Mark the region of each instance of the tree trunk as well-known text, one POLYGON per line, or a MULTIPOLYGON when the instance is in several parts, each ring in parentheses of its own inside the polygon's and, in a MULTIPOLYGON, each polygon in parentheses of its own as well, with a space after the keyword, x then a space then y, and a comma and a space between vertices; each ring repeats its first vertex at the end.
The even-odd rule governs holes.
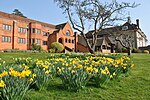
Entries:
POLYGON ((95 50, 91 49, 93 48, 88 48, 88 49, 91 54, 95 54, 95 50))
POLYGON ((129 48, 127 48, 128 52, 128 56, 131 56, 131 49, 129 48))

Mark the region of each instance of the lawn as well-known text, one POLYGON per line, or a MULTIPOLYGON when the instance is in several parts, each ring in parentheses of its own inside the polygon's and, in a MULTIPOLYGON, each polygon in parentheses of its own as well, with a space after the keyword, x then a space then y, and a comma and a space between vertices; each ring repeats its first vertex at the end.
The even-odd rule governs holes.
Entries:
MULTIPOLYGON (((150 55, 148 54, 133 54, 132 57, 132 59, 135 65, 127 74, 122 74, 122 75, 117 78, 119 79, 109 81, 107 84, 100 88, 97 88, 89 83, 85 88, 86 89, 81 90, 78 92, 70 92, 62 88, 61 81, 59 78, 53 78, 53 79, 49 81, 49 84, 47 89, 43 89, 39 91, 31 90, 28 93, 25 97, 25 100, 150 100, 150 55)), ((12 58, 25 57, 30 57, 36 59, 46 59, 49 54, 47 53, 0 53, 0 58, 1 58, 7 62, 11 62, 13 61, 12 58)))

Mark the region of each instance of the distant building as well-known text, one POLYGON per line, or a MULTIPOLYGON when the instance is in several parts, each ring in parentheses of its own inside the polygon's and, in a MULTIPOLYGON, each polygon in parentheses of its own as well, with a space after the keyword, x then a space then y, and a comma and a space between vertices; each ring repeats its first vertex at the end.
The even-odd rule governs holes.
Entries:
MULTIPOLYGON (((116 34, 126 34, 131 37, 130 41, 132 45, 130 46, 133 48, 139 49, 139 47, 145 47, 148 40, 147 39, 146 35, 142 31, 139 26, 139 21, 137 18, 136 23, 136 24, 131 23, 130 18, 131 17, 128 17, 128 21, 121 26, 111 27, 110 28, 106 28, 99 32, 97 36, 97 43, 95 49, 96 51, 100 51, 109 53, 110 52, 114 52, 114 49, 123 48, 121 44, 119 42, 115 41, 115 39, 113 35, 116 34)), ((86 48, 87 46, 83 38, 80 35, 78 42, 78 44, 81 46, 77 49, 82 48, 86 48)), ((87 38, 89 42, 92 41, 92 37, 93 37, 92 35, 94 31, 92 30, 93 31, 89 31, 86 35, 87 38)), ((86 49, 87 51, 86 51, 82 49, 80 49, 80 52, 86 52, 89 50, 87 49, 86 49)), ((126 37, 121 36, 121 40, 124 41, 122 40, 126 37)))
POLYGON ((75 50, 75 46, 77 43, 77 38, 75 42, 75 37, 71 27, 69 23, 65 23, 58 25, 54 25, 38 21, 26 18, 25 18, 15 15, 2 12, 0 12, 0 50, 10 49, 29 50, 31 49, 31 45, 34 43, 38 44, 39 46, 40 44, 43 49, 43 50, 47 50, 50 48, 50 44, 53 42, 58 42, 62 43, 65 47, 67 51, 73 51, 75 50))

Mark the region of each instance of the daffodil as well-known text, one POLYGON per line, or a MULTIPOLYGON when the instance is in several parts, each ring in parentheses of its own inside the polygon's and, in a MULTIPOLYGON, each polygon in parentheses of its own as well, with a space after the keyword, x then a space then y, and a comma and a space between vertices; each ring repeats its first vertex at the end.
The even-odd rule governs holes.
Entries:
POLYGON ((114 78, 113 77, 113 75, 110 75, 110 79, 114 78))
POLYGON ((7 71, 3 71, 0 75, 0 77, 3 77, 9 74, 8 73, 7 71))
POLYGON ((2 88, 6 86, 5 82, 2 80, 0 82, 0 87, 2 87, 2 88))

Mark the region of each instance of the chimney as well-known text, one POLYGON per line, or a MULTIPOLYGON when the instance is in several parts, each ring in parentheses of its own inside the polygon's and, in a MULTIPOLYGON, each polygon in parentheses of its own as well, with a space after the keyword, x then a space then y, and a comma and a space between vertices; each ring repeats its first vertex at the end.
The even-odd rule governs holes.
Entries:
POLYGON ((128 21, 128 23, 131 23, 131 18, 129 17, 131 16, 127 17, 128 21))
POLYGON ((136 19, 137 28, 139 28, 139 19, 136 19))

